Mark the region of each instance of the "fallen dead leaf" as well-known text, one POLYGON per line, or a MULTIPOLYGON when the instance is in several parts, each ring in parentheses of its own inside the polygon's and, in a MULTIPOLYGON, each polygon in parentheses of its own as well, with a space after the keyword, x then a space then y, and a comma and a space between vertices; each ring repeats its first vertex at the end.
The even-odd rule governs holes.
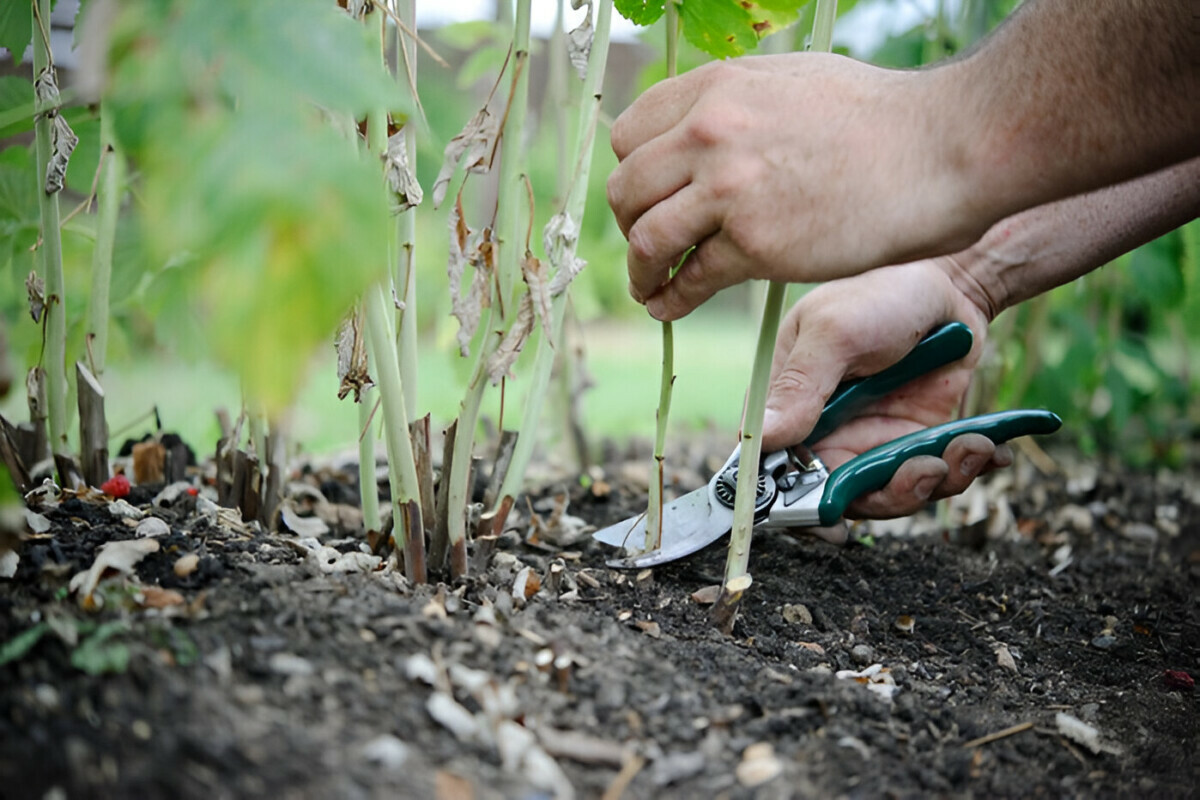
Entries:
POLYGON ((132 572, 135 565, 148 555, 161 549, 157 539, 135 539, 110 542, 102 546, 98 551, 95 561, 89 569, 75 575, 70 581, 69 588, 72 593, 77 593, 80 599, 80 603, 86 607, 99 607, 93 592, 106 571, 111 570, 124 574, 132 572))

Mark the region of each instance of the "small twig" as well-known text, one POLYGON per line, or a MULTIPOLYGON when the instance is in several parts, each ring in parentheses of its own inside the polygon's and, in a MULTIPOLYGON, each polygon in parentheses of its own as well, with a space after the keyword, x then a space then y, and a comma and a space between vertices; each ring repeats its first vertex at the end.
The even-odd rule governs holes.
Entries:
POLYGON ((623 795, 632 781, 645 765, 645 758, 639 755, 635 755, 624 762, 622 767, 602 796, 602 800, 619 800, 623 795))
POLYGON ((97 192, 98 184, 107 157, 110 151, 109 148, 102 148, 98 161, 98 163, 89 192, 88 196, 60 221, 60 228, 65 228, 66 224, 75 216, 91 206, 95 200, 97 192))
POLYGON ((394 11, 385 4, 378 4, 378 6, 397 26, 403 33, 415 41, 436 63, 445 68, 449 68, 448 62, 444 59, 410 27, 402 21, 394 11))
POLYGON ((1034 465, 1043 475, 1050 476, 1060 472, 1057 462, 1046 453, 1032 438, 1023 437, 1014 441, 1019 449, 1032 461, 1034 465))
POLYGON ((1034 724, 1031 720, 975 739, 968 742, 964 743, 963 748, 969 749, 981 746, 1016 734, 1033 728, 1034 724))

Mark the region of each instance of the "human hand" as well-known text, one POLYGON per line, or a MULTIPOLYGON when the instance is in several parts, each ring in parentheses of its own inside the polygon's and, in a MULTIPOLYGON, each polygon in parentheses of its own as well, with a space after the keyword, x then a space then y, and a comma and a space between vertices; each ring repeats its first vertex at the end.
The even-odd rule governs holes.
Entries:
POLYGON ((609 203, 629 242, 628 263, 631 295, 645 303, 652 316, 666 320, 681 318, 722 288, 752 277, 783 281, 823 281, 920 256, 954 251, 975 241, 991 221, 971 211, 958 167, 962 160, 938 115, 944 104, 929 102, 930 91, 936 91, 936 70, 917 73, 880 69, 836 55, 796 53, 713 63, 652 87, 615 121, 610 137, 620 163, 608 180, 609 203), (694 247, 674 277, 669 273, 686 251, 694 247))
MULTIPOLYGON (((948 422, 957 411, 983 348, 989 319, 987 309, 969 283, 970 279, 955 259, 945 258, 877 269, 866 274, 821 285, 802 298, 787 315, 777 338, 763 432, 763 450, 774 450, 803 441, 815 425, 828 398, 841 382, 877 373, 901 360, 931 328, 954 319, 969 325, 975 336, 971 352, 963 359, 913 381, 871 405, 813 446, 813 450, 831 470, 869 449, 924 428, 948 422)), ((847 517, 886 518, 912 514, 929 501, 963 492, 982 471, 1011 464, 1011 450, 977 433, 954 438, 941 457, 923 456, 906 461, 884 488, 858 498, 847 512, 847 517)))

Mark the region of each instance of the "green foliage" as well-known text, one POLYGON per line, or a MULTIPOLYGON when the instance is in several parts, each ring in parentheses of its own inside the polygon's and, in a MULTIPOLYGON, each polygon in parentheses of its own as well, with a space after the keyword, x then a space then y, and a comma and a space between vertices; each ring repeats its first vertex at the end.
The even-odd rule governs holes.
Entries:
POLYGON ((72 651, 70 659, 72 666, 90 675, 126 672, 131 655, 128 645, 114 639, 129 630, 129 624, 119 620, 102 624, 72 651))
POLYGON ((27 0, 8 0, 0 5, 0 47, 6 48, 16 62, 24 54, 32 39, 32 23, 33 19, 31 3, 27 0))
POLYGON ((41 622, 24 631, 0 646, 0 666, 19 660, 29 653, 32 649, 50 629, 49 623, 41 622))
POLYGON ((334 327, 364 288, 387 273, 387 236, 391 225, 377 163, 357 152, 350 123, 373 110, 406 111, 361 26, 326 0, 265 0, 253 3, 210 3, 203 0, 138 0, 124 4, 111 32, 111 98, 116 137, 142 173, 141 231, 148 258, 175 270, 164 282, 163 308, 174 316, 193 314, 206 336, 206 348, 239 370, 249 393, 276 409, 290 400, 315 346, 328 340, 334 327), (340 136, 330 121, 344 128, 340 136))
MULTIPOLYGON (((738 56, 756 47, 760 39, 795 22, 800 11, 810 0, 669 0, 678 4, 683 36, 691 44, 712 56, 723 58, 738 56)), ((615 7, 620 14, 638 25, 649 25, 661 18, 665 8, 664 0, 616 0, 615 7)))

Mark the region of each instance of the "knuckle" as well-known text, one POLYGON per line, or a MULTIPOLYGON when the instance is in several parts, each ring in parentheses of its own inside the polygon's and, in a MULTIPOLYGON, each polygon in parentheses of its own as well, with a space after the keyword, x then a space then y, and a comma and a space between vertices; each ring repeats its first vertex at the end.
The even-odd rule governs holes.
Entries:
POLYGON ((629 253, 634 262, 647 263, 655 261, 658 256, 657 239, 649 229, 649 225, 644 221, 640 221, 631 227, 628 233, 629 253))

